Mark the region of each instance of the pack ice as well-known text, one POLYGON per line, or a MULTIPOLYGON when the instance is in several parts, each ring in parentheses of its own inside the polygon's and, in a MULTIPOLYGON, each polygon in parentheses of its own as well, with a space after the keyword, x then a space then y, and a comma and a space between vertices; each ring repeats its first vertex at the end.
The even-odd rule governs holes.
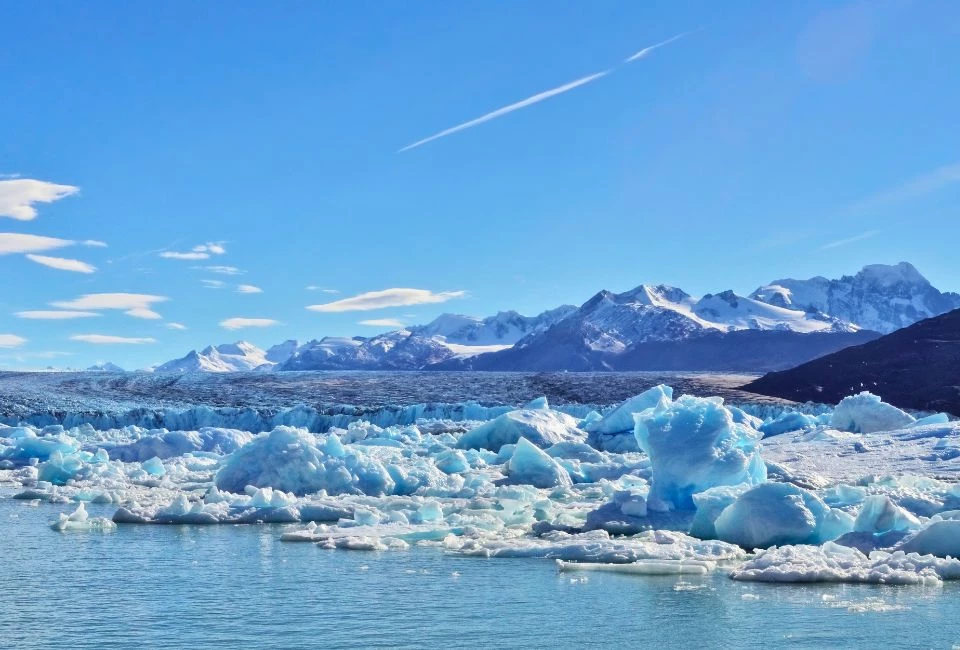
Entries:
POLYGON ((67 413, 41 427, 24 420, 0 426, 0 482, 21 499, 38 499, 63 512, 50 524, 55 530, 88 533, 131 524, 217 525, 262 522, 286 525, 276 532, 283 540, 348 550, 401 551, 413 545, 435 547, 439 552, 492 557, 542 558, 558 561, 561 570, 612 570, 640 574, 700 574, 721 569, 737 580, 870 582, 892 584, 934 584, 960 576, 960 425, 943 414, 910 414, 866 393, 850 396, 836 406, 727 404, 719 397, 676 396, 669 386, 658 386, 616 405, 550 405, 544 397, 522 406, 405 405, 368 412, 352 409, 319 411, 297 406, 268 416, 239 408, 224 427, 223 413, 199 408, 123 422, 103 413, 67 413), (87 503, 108 504, 115 510, 111 520, 87 516, 87 503))

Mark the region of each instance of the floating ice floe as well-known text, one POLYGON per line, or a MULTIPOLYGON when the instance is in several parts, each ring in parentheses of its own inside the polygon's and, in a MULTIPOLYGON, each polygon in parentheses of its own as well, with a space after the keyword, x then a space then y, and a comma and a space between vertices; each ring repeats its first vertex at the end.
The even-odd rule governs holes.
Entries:
POLYGON ((717 569, 717 563, 712 561, 698 560, 640 560, 627 564, 618 564, 579 562, 568 562, 561 560, 556 560, 558 570, 562 572, 579 571, 597 571, 657 576, 662 575, 705 575, 717 569))
POLYGON ((109 519, 104 517, 89 517, 84 504, 80 503, 74 512, 68 515, 61 512, 57 521, 51 524, 51 528, 60 532, 75 531, 95 531, 108 532, 116 529, 116 524, 109 519))
POLYGON ((818 546, 808 545, 797 545, 774 547, 760 552, 754 557, 731 571, 730 576, 735 580, 770 582, 798 582, 807 583, 820 582, 865 583, 896 585, 938 585, 943 580, 960 579, 960 560, 942 558, 914 553, 875 551, 867 555, 855 549, 833 543, 818 546))

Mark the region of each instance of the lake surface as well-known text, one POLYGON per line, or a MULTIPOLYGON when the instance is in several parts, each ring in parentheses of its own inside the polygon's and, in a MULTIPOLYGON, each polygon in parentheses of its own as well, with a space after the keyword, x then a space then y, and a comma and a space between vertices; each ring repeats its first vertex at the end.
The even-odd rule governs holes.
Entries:
MULTIPOLYGON (((941 588, 828 585, 797 586, 735 583, 720 572, 705 578, 676 578, 560 572, 547 560, 464 558, 431 547, 384 553, 323 550, 315 545, 280 542, 281 526, 121 526, 114 534, 58 533, 48 528, 48 522, 75 505, 32 505, 10 499, 7 491, 0 498, 0 520, 4 529, 4 606, 0 608, 0 646, 12 648, 189 647, 326 648, 349 647, 651 647, 954 648, 960 641, 960 585, 947 583, 941 588)), ((90 514, 110 516, 114 507, 89 505, 90 514)))

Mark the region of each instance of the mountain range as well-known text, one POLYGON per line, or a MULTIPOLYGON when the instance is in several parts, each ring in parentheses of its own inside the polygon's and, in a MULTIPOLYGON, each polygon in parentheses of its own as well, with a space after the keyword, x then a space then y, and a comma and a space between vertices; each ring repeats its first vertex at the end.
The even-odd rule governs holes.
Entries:
POLYGON ((602 290, 579 307, 565 305, 530 318, 508 310, 485 319, 446 313, 428 324, 413 326, 371 337, 326 337, 301 344, 290 339, 265 351, 245 342, 210 346, 154 368, 163 373, 300 370, 703 370, 769 371, 787 368, 853 345, 857 345, 960 306, 960 295, 938 291, 909 262, 895 265, 869 265, 856 274, 832 280, 820 276, 805 280, 781 279, 762 286, 746 297, 729 290, 697 298, 668 285, 642 285, 620 294, 602 290))

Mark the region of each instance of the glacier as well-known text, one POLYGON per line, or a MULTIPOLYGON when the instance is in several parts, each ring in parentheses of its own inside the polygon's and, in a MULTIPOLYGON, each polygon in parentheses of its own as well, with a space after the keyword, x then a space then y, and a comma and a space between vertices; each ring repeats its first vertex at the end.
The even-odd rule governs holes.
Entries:
POLYGON ((55 421, 10 414, 0 428, 0 490, 50 508, 70 508, 50 523, 54 530, 88 534, 133 525, 276 524, 278 539, 342 550, 399 553, 414 546, 431 547, 442 553, 495 558, 539 558, 561 562, 560 571, 593 570, 648 574, 728 573, 733 579, 775 582, 822 581, 929 585, 960 577, 960 424, 944 414, 905 413, 864 392, 832 406, 732 403, 722 398, 680 394, 667 385, 657 385, 614 404, 567 403, 541 397, 514 404, 436 403, 370 408, 288 407, 277 409, 207 407, 60 413, 55 421), (85 504, 109 504, 114 515, 106 520, 86 517, 85 504))

